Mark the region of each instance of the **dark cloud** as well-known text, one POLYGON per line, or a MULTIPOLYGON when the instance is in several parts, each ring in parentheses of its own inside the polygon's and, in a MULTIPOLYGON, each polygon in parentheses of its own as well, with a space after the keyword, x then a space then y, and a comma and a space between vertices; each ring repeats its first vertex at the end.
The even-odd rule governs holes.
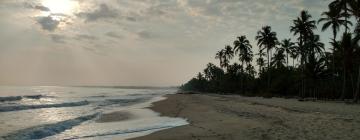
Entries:
POLYGON ((97 40, 98 38, 94 36, 85 34, 80 34, 76 36, 75 39, 78 40, 85 40, 83 39, 88 40, 97 40))
POLYGON ((33 3, 25 2, 24 5, 26 8, 37 9, 35 10, 46 11, 47 12, 51 10, 47 7, 42 5, 38 5, 33 3))
POLYGON ((38 5, 33 8, 43 11, 49 11, 51 10, 47 7, 40 5, 38 5))
POLYGON ((123 36, 119 35, 115 32, 109 32, 105 34, 106 36, 119 39, 123 38, 123 36))
POLYGON ((49 31, 53 31, 57 28, 60 23, 60 21, 53 19, 54 18, 50 16, 47 16, 43 17, 37 17, 36 21, 39 23, 42 28, 43 29, 49 31))
POLYGON ((138 20, 134 17, 126 17, 127 20, 130 21, 134 22, 138 20))
POLYGON ((65 39, 66 41, 66 37, 62 35, 55 34, 51 34, 50 36, 53 42, 58 43, 66 44, 64 43, 66 43, 65 39))
POLYGON ((139 38, 148 39, 154 38, 154 34, 153 34, 148 31, 140 31, 142 32, 138 32, 137 34, 139 38))
POLYGON ((76 14, 80 17, 84 17, 87 22, 91 22, 99 20, 99 19, 114 18, 118 17, 119 13, 118 15, 117 11, 110 8, 105 4, 101 4, 99 8, 91 12, 82 12, 78 14, 76 14))

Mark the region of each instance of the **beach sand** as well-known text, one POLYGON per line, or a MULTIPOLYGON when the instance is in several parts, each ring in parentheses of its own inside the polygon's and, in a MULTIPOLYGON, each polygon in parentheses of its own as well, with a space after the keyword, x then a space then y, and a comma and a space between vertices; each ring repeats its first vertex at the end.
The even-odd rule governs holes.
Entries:
POLYGON ((232 95, 215 95, 209 94, 205 95, 195 94, 190 95, 182 94, 176 94, 172 95, 167 95, 167 99, 156 103, 150 108, 164 116, 175 117, 180 117, 188 119, 189 125, 159 131, 149 135, 131 140, 240 140, 258 140, 278 139, 285 140, 305 140, 318 140, 322 139, 327 140, 337 139, 346 140, 357 140, 360 136, 360 105, 348 105, 343 103, 325 102, 300 102, 295 99, 287 99, 275 98, 267 99, 259 97, 244 97, 232 95))

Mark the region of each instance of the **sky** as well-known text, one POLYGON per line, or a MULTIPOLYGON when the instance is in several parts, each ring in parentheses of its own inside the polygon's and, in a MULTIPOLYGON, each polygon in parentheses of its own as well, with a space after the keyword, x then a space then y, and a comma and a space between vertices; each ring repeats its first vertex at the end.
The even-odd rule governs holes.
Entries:
MULTIPOLYGON (((320 18, 322 12, 327 10, 328 0, 0 0, 0 85, 102 85, 143 86, 178 86, 195 76, 197 72, 202 71, 208 62, 218 63, 214 58, 215 52, 227 45, 231 45, 237 36, 244 35, 250 40, 256 53, 257 48, 255 40, 256 33, 262 26, 269 25, 277 32, 279 40, 286 38, 292 38, 289 28, 292 22, 299 14, 301 10, 306 9, 316 20, 320 18)), ((332 33, 316 31, 320 35, 323 42, 329 42, 332 33)))

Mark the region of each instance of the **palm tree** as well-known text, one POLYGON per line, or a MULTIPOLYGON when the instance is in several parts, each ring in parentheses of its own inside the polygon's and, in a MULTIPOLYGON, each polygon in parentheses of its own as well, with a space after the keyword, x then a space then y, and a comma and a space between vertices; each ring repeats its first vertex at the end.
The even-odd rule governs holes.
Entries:
MULTIPOLYGON (((328 30, 327 29, 331 26, 333 34, 333 42, 336 42, 337 32, 339 31, 340 27, 341 26, 345 26, 348 24, 352 24, 351 22, 344 19, 343 19, 346 15, 343 13, 338 13, 335 9, 330 6, 329 7, 329 11, 327 12, 322 13, 322 16, 326 16, 322 18, 318 21, 318 23, 322 22, 326 22, 323 24, 322 31, 328 30)), ((335 76, 335 72, 336 73, 334 70, 335 66, 335 55, 332 55, 332 75, 335 76)), ((333 78, 333 82, 335 85, 335 78, 334 76, 333 78)), ((333 45, 333 54, 335 50, 334 46, 333 45)))
POLYGON ((273 62, 272 60, 271 65, 275 67, 276 68, 280 68, 284 67, 285 59, 284 50, 278 49, 275 54, 273 58, 273 62))
POLYGON ((320 43, 320 36, 318 35, 312 35, 306 43, 305 46, 307 55, 311 55, 313 54, 319 56, 323 56, 324 54, 324 45, 321 41, 320 43))
POLYGON ((196 77, 198 80, 205 80, 205 79, 202 73, 200 71, 196 77))
POLYGON ((263 57, 263 56, 267 55, 262 51, 264 50, 259 50, 259 53, 255 55, 259 55, 259 57, 256 61, 258 66, 259 66, 259 73, 262 73, 263 69, 263 68, 265 65, 265 61, 263 57))
POLYGON ((231 46, 230 45, 226 45, 224 51, 224 62, 225 60, 224 64, 225 62, 224 66, 227 68, 228 68, 230 61, 234 56, 234 52, 231 46))
POLYGON ((294 25, 290 27, 290 32, 293 32, 295 36, 296 35, 299 35, 299 39, 298 37, 299 43, 299 47, 303 47, 304 43, 308 38, 310 36, 313 34, 313 30, 316 29, 316 24, 315 20, 311 20, 312 16, 306 11, 301 11, 300 16, 295 20, 293 20, 293 23, 294 25))
POLYGON ((256 75, 256 71, 254 67, 249 63, 248 64, 246 68, 247 73, 251 76, 254 77, 256 75))
POLYGON ((228 74, 232 76, 232 78, 238 76, 241 71, 242 67, 240 64, 236 63, 235 63, 231 65, 230 65, 228 69, 228 74))
POLYGON ((349 28, 349 24, 348 19, 350 18, 350 14, 349 13, 351 5, 353 0, 336 0, 332 2, 329 5, 330 9, 337 13, 339 15, 344 15, 345 21, 344 28, 345 26, 345 33, 347 33, 349 28))
POLYGON ((271 50, 276 46, 277 41, 276 32, 271 31, 271 27, 269 26, 265 26, 261 29, 263 30, 258 31, 256 38, 257 41, 258 39, 258 43, 257 43, 261 50, 263 46, 267 51, 268 63, 268 68, 270 68, 270 60, 271 62, 270 54, 271 50))
POLYGON ((295 61, 298 57, 299 55, 299 51, 297 46, 295 46, 291 49, 290 56, 292 58, 293 62, 293 66, 295 69, 295 61))
POLYGON ((349 10, 352 14, 354 16, 357 18, 360 18, 360 0, 353 0, 349 2, 349 8, 350 6, 349 10))
POLYGON ((353 91, 352 92, 354 95, 354 87, 352 87, 354 85, 353 81, 354 79, 353 74, 354 66, 353 68, 354 62, 354 58, 359 54, 356 54, 359 48, 358 43, 360 42, 354 38, 352 38, 352 34, 350 33, 344 33, 343 38, 341 41, 340 45, 341 53, 342 51, 343 71, 343 90, 341 95, 341 99, 346 99, 347 87, 351 87, 353 88, 348 88, 353 91), (350 83, 352 83, 348 85, 348 78, 349 78, 351 79, 350 83))
POLYGON ((225 67, 223 59, 225 54, 223 49, 222 49, 216 53, 215 59, 219 59, 220 65, 220 67, 224 68, 225 67))
POLYGON ((282 40, 281 44, 281 48, 278 48, 281 50, 286 53, 286 62, 288 68, 289 65, 288 59, 289 57, 289 53, 290 55, 295 46, 295 43, 291 42, 291 39, 285 39, 283 40, 282 40))
POLYGON ((221 79, 224 74, 224 71, 222 69, 211 63, 208 63, 206 68, 204 70, 205 78, 209 81, 216 81, 221 79))
MULTIPOLYGON (((360 0, 354 0, 350 2, 350 11, 352 14, 357 20, 357 25, 356 25, 354 33, 355 33, 354 42, 358 49, 357 49, 359 53, 357 54, 360 54, 360 45, 355 43, 360 41, 360 0)), ((360 90, 360 66, 359 64, 358 72, 358 76, 357 80, 355 93, 354 97, 354 101, 357 102, 359 100, 360 90)))
POLYGON ((252 63, 253 58, 253 54, 252 50, 248 50, 244 52, 241 58, 241 60, 245 62, 247 66, 248 65, 250 64, 251 61, 252 63))
MULTIPOLYGON (((301 11, 300 15, 301 16, 294 20, 293 19, 293 23, 294 25, 290 27, 290 32, 293 32, 294 35, 299 35, 298 41, 299 39, 298 47, 300 48, 298 48, 300 55, 300 66, 302 66, 301 69, 304 75, 305 66, 304 63, 305 63, 306 53, 304 46, 305 42, 307 41, 309 37, 313 35, 313 30, 316 29, 316 24, 315 20, 311 20, 312 16, 306 11, 302 10, 304 11, 301 11)), ((301 96, 305 95, 305 79, 302 79, 302 85, 301 83, 302 88, 301 92, 302 90, 301 96)))
POLYGON ((239 55, 239 59, 242 63, 243 66, 245 61, 247 63, 251 61, 252 61, 252 50, 251 52, 252 47, 249 41, 246 37, 247 36, 241 36, 236 38, 238 39, 234 41, 234 52, 239 55))
POLYGON ((335 10, 331 10, 329 6, 330 11, 326 12, 324 12, 323 11, 322 16, 325 16, 324 17, 318 20, 318 23, 322 22, 326 22, 323 24, 322 31, 328 30, 327 29, 331 26, 333 33, 333 40, 336 40, 337 34, 340 28, 340 26, 346 26, 348 24, 352 25, 352 23, 351 22, 344 19, 343 18, 347 15, 343 14, 338 14, 335 10))
MULTIPOLYGON (((270 70, 271 66, 270 65, 271 60, 270 55, 272 49, 276 46, 277 42, 276 32, 271 31, 271 27, 269 26, 265 26, 261 29, 263 30, 258 31, 256 38, 255 39, 259 42, 257 43, 261 50, 263 46, 267 51, 268 63, 268 70, 270 70)), ((268 85, 268 88, 270 88, 270 83, 271 75, 269 71, 268 85)))

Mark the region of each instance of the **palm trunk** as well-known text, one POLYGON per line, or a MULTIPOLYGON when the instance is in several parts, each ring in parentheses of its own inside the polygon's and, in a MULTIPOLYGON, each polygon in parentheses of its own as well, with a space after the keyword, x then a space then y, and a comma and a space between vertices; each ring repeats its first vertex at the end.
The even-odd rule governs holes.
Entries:
POLYGON ((286 60, 287 66, 289 69, 288 60, 288 53, 286 53, 286 58, 287 56, 286 60))
MULTIPOLYGON (((349 32, 348 31, 348 18, 349 17, 345 16, 345 33, 349 32)), ((347 4, 346 2, 345 4, 345 8, 344 6, 345 11, 344 9, 345 15, 348 15, 347 4)))
POLYGON ((344 61, 343 68, 343 78, 342 93, 340 99, 343 100, 345 99, 346 95, 346 78, 347 80, 346 75, 347 77, 346 72, 345 63, 344 61))
POLYGON ((268 48, 267 50, 268 64, 268 79, 267 77, 268 81, 268 85, 267 83, 268 87, 268 91, 270 88, 270 59, 269 55, 270 57, 269 50, 268 48))
POLYGON ((244 69, 244 61, 242 61, 242 67, 241 80, 240 78, 241 82, 241 91, 243 95, 244 93, 244 79, 243 81, 244 77, 243 79, 244 69))
POLYGON ((354 102, 358 102, 359 98, 359 93, 360 95, 359 91, 360 93, 360 67, 359 65, 359 69, 357 82, 356 89, 355 93, 354 102))
POLYGON ((299 60, 297 59, 299 58, 295 57, 293 59, 293 65, 294 69, 296 66, 295 61, 299 60))
MULTIPOLYGON (((300 59, 300 65, 302 73, 301 76, 302 74, 301 81, 301 89, 300 96, 302 99, 305 92, 304 89, 305 91, 304 86, 304 63, 303 58, 304 60, 304 56, 303 51, 302 53, 300 49, 300 56, 301 54, 300 59)), ((304 35, 300 34, 300 45, 301 49, 300 47, 301 50, 303 46, 303 39, 304 41, 303 36, 304 35)))
MULTIPOLYGON (((333 46, 332 62, 332 84, 333 84, 332 89, 332 93, 334 96, 337 92, 336 87, 336 79, 335 74, 336 76, 335 72, 336 74, 335 59, 335 46, 333 46)), ((336 31, 334 31, 334 44, 336 41, 336 31)))

